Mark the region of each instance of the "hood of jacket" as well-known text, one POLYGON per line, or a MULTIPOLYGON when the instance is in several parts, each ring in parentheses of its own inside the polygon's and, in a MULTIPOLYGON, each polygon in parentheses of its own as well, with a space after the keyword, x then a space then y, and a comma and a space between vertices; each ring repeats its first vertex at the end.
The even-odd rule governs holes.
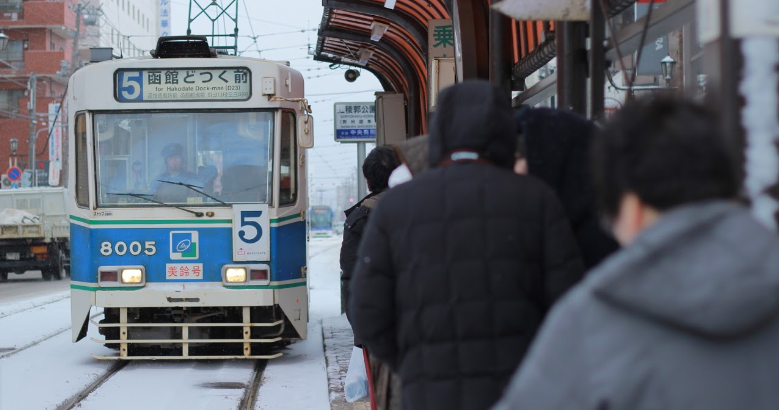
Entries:
POLYGON ((683 206, 666 213, 626 248, 599 266, 591 275, 595 279, 594 292, 597 297, 619 308, 660 323, 708 338, 737 338, 759 329, 774 319, 779 312, 779 238, 753 218, 747 209, 735 203, 724 201, 707 201, 683 206))
POLYGON ((428 135, 423 135, 414 137, 399 143, 395 147, 396 154, 402 163, 406 165, 412 175, 416 175, 427 169, 428 163, 428 159, 429 139, 428 135))
POLYGON ((512 169, 515 159, 516 131, 512 117, 509 98, 488 82, 481 80, 472 80, 463 82, 447 88, 441 93, 429 127, 429 161, 431 167, 436 167, 444 160, 446 155, 456 150, 472 150, 483 154, 485 159, 500 167, 512 169))
POLYGON ((573 226, 594 213, 592 185, 590 181, 587 158, 590 141, 594 131, 594 123, 570 111, 547 108, 523 108, 516 113, 514 118, 518 132, 523 135, 523 145, 522 150, 527 161, 529 174, 547 183, 559 197, 573 226))

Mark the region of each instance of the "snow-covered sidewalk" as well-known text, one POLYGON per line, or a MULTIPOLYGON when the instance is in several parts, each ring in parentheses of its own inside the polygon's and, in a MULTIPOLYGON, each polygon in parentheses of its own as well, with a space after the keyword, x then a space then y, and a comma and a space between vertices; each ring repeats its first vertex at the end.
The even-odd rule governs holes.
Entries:
POLYGON ((370 404, 367 397, 352 403, 346 402, 344 395, 344 383, 353 347, 353 333, 345 315, 322 319, 322 330, 324 342, 325 356, 327 365, 328 385, 331 410, 370 410, 370 404))

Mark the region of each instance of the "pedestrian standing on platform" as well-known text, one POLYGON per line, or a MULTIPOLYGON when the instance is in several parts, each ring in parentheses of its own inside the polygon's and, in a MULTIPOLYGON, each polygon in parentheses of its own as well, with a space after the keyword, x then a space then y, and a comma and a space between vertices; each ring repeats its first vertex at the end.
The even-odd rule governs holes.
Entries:
POLYGON ((344 228, 343 239, 340 254, 340 265, 342 273, 341 280, 341 291, 342 303, 345 309, 349 298, 349 284, 356 260, 358 248, 370 213, 378 201, 389 188, 388 183, 390 175, 398 166, 399 162, 392 148, 381 146, 373 149, 364 160, 362 171, 370 192, 366 197, 344 212, 346 217, 344 228))
POLYGON ((737 153, 720 130, 718 117, 692 102, 656 99, 624 107, 593 142, 593 175, 600 202, 623 249, 607 259, 555 306, 496 410, 525 409, 631 410, 636 409, 692 410, 733 409, 768 410, 779 406, 779 257, 779 238, 753 219, 748 209, 735 201, 739 188, 737 153))
POLYGON ((375 355, 399 373, 402 385, 403 409, 487 410, 498 400, 551 304, 582 277, 584 267, 562 208, 552 192, 539 181, 513 173, 516 133, 508 98, 486 81, 466 81, 443 90, 429 129, 429 169, 389 191, 373 211, 358 253, 348 309, 356 337, 375 355))
MULTIPOLYGON (((352 275, 357 255, 358 248, 364 233, 365 227, 371 211, 389 188, 388 181, 391 174, 398 166, 399 162, 392 148, 380 146, 372 150, 365 159, 362 168, 370 193, 355 205, 345 211, 346 219, 344 225, 343 241, 340 254, 342 307, 346 312, 347 318, 351 321, 349 312, 346 308, 349 300, 349 285, 352 275)), ((378 406, 379 410, 388 410, 391 392, 391 373, 387 366, 372 356, 368 350, 364 349, 364 353, 370 366, 368 370, 371 375, 371 398, 378 406)), ((363 347, 361 343, 356 337, 354 341, 355 346, 363 347)))
POLYGON ((556 193, 562 204, 575 236, 587 269, 594 267, 603 259, 617 250, 619 246, 613 237, 602 229, 595 205, 595 196, 591 181, 588 158, 592 137, 595 130, 594 123, 570 111, 547 108, 523 108, 515 114, 520 139, 518 143, 516 172, 533 176, 545 182, 556 193))

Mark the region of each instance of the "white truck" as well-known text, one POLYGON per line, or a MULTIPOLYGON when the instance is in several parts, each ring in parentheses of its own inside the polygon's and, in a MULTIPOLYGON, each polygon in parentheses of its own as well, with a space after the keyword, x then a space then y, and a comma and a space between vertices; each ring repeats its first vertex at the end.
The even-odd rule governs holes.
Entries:
POLYGON ((40 270, 44 280, 63 279, 70 273, 70 229, 65 188, 38 188, 0 189, 0 213, 7 217, 0 219, 0 282, 6 282, 10 273, 20 274, 30 270, 40 270), (25 212, 35 217, 23 217, 9 222, 8 215, 25 215, 25 212))

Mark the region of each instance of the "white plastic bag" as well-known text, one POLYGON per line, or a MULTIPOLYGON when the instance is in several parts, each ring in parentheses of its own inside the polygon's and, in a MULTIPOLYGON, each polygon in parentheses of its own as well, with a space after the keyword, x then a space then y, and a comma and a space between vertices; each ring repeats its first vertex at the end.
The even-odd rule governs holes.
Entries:
POLYGON ((353 402, 360 399, 368 394, 368 380, 362 348, 354 347, 352 353, 344 384, 344 393, 347 402, 353 402))

